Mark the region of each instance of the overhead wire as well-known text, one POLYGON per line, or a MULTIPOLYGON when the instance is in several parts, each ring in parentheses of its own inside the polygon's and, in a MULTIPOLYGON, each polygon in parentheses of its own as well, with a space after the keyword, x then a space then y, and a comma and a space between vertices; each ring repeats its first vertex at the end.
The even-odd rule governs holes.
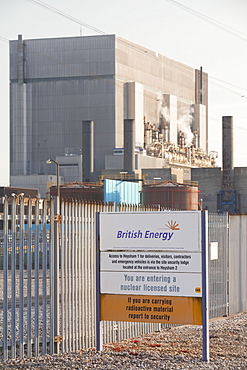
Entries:
MULTIPOLYGON (((211 83, 211 85, 215 86, 221 89, 223 89, 233 94, 243 98, 247 98, 247 96, 245 96, 243 92, 241 92, 228 88, 228 87, 216 82, 215 82, 212 80, 211 83)), ((239 89, 247 91, 246 90, 246 89, 239 87, 235 86, 239 89)), ((228 84, 225 82, 224 82, 224 83, 228 84)), ((214 78, 210 78, 212 79, 213 79, 214 78)))
MULTIPOLYGON (((78 19, 68 14, 39 0, 25 0, 27 1, 34 4, 38 5, 44 8, 49 10, 54 13, 62 16, 65 18, 66 18, 95 32, 101 35, 105 35, 106 36, 110 39, 114 39, 114 35, 109 34, 105 32, 78 19)), ((124 44, 133 48, 137 48, 134 45, 126 40, 123 39, 119 41, 122 42, 124 44)), ((141 52, 145 53, 146 52, 145 49, 147 49, 143 47, 144 50, 141 52)))
POLYGON ((165 0, 168 2, 176 6, 177 6, 193 15, 216 27, 246 42, 247 42, 247 34, 244 33, 220 22, 213 19, 201 13, 174 0, 165 0))
POLYGON ((25 0, 31 3, 33 3, 42 7, 56 14, 58 14, 76 23, 94 31, 95 32, 103 35, 107 35, 106 33, 80 20, 62 11, 43 2, 38 0, 25 0))
MULTIPOLYGON (((99 34, 104 35, 110 38, 114 38, 114 35, 110 35, 99 29, 95 28, 95 27, 88 24, 58 9, 47 4, 40 0, 26 0, 29 2, 40 6, 54 13, 62 16, 80 25, 82 25, 87 28, 99 34)), ((244 41, 247 41, 247 35, 233 28, 206 16, 205 15, 185 6, 182 4, 174 0, 165 0, 182 8, 183 9, 199 17, 204 20, 207 20, 210 24, 221 26, 221 28, 225 31, 229 31, 231 30, 244 36, 244 41)), ((138 50, 138 52, 147 53, 147 51, 145 47, 143 47, 143 50, 140 50, 140 44, 138 48, 138 49, 131 43, 126 40, 119 38, 118 42, 119 41, 129 46, 138 50)))
POLYGON ((209 76, 209 78, 211 78, 222 83, 229 85, 236 88, 240 88, 239 89, 247 91, 247 88, 240 87, 236 85, 225 81, 215 77, 209 76))
MULTIPOLYGON (((247 34, 244 33, 218 21, 207 16, 201 13, 174 0, 165 0, 179 7, 193 15, 224 31, 229 33, 234 36, 239 38, 245 41, 247 41, 247 34)), ((40 6, 51 11, 52 12, 60 15, 76 23, 94 31, 95 32, 103 35, 107 35, 105 32, 82 21, 62 11, 43 2, 39 0, 26 0, 29 1, 29 2, 40 6)))
MULTIPOLYGON (((208 120, 210 121, 214 121, 218 123, 221 123, 222 122, 222 118, 217 118, 209 117, 208 120)), ((240 130, 247 131, 247 128, 246 127, 242 127, 238 125, 235 125, 234 123, 234 129, 238 129, 240 130)))
MULTIPOLYGON (((166 0, 174 5, 178 6, 184 10, 217 27, 232 34, 235 37, 237 33, 243 36, 240 38, 247 42, 247 35, 233 28, 215 20, 182 4, 177 1, 173 0, 166 0)), ((76 23, 94 31, 102 35, 105 35, 111 38, 114 36, 107 34, 103 31, 96 28, 64 12, 43 2, 39 0, 26 0, 32 3, 38 5, 53 12, 54 13, 62 16, 76 23)), ((242 91, 247 91, 247 89, 234 85, 211 76, 208 77, 212 80, 212 84, 217 87, 225 90, 231 93, 245 98, 245 94, 236 91, 228 88, 221 84, 213 81, 215 80, 222 83, 230 85, 242 91)), ((121 39, 117 40, 125 44, 134 48, 140 52, 146 53, 146 50, 140 50, 140 47, 135 47, 132 43, 128 43, 127 40, 121 39)), ((182 66, 172 66, 184 73, 192 73, 186 68, 182 66)), ((165 58, 165 61, 162 55, 164 65, 165 64, 170 65, 172 64, 172 59, 165 58)), ((157 58, 151 55, 152 58, 157 58)))

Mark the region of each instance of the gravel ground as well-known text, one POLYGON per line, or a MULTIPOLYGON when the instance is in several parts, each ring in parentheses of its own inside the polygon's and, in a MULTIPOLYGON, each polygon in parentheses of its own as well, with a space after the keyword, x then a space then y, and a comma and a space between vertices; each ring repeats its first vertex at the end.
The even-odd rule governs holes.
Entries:
POLYGON ((76 352, 51 356, 49 355, 36 358, 30 358, 11 360, 0 363, 0 369, 43 369, 122 369, 157 369, 238 369, 247 369, 247 311, 238 315, 225 318, 217 319, 210 321, 210 363, 202 362, 202 332, 201 327, 195 326, 183 326, 175 327, 132 339, 106 345, 101 353, 96 352, 95 349, 83 350, 76 352))

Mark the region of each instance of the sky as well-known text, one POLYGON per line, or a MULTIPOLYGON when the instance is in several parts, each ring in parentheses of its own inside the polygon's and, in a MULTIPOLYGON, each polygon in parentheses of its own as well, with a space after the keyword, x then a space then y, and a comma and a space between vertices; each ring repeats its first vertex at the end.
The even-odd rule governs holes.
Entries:
POLYGON ((25 39, 103 34, 115 34, 197 69, 201 67, 209 76, 209 151, 218 151, 218 166, 222 166, 222 116, 233 116, 234 128, 234 167, 247 167, 247 24, 246 20, 247 10, 247 0, 241 0, 105 0, 4 0, 0 0, 0 129, 0 186, 9 186, 9 40, 16 40, 21 33, 25 39), (48 4, 49 9, 42 7, 38 3, 48 4))

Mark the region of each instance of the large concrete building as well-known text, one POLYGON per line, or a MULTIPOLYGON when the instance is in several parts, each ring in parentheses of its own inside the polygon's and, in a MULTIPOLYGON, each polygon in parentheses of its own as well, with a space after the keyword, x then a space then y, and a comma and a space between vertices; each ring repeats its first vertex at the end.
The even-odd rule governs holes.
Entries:
POLYGON ((208 153, 208 77, 206 73, 170 59, 153 51, 114 35, 90 36, 26 40, 20 34, 17 40, 10 41, 10 90, 11 164, 10 168, 11 184, 17 184, 24 176, 35 177, 34 184, 49 182, 49 175, 56 175, 55 166, 47 166, 46 159, 53 158, 61 163, 60 173, 65 182, 76 181, 97 181, 100 174, 109 171, 125 171, 131 173, 140 173, 143 168, 164 168, 180 164, 189 167, 215 166, 215 157, 208 153))

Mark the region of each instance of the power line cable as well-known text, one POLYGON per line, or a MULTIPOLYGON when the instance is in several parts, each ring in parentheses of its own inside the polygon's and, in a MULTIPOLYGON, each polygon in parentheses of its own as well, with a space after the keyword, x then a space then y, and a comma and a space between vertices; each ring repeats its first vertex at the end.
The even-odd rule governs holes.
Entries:
POLYGON ((247 89, 236 85, 222 80, 212 76, 209 76, 209 79, 215 80, 220 82, 221 83, 226 84, 230 86, 234 87, 241 90, 247 91, 247 89))
MULTIPOLYGON (((78 19, 66 13, 39 0, 27 0, 27 1, 36 5, 38 5, 56 14, 63 16, 63 17, 68 19, 93 31, 101 35, 105 35, 106 36, 110 39, 114 39, 114 35, 111 35, 105 32, 78 19)), ((137 48, 132 44, 127 42, 127 40, 119 39, 119 41, 124 43, 124 44, 129 46, 133 48, 137 48)), ((147 51, 146 50, 144 47, 142 52, 144 53, 147 51)))
POLYGON ((95 32, 103 35, 107 35, 106 33, 76 18, 64 12, 41 1, 35 0, 26 0, 29 1, 31 3, 33 3, 42 7, 56 14, 58 14, 76 23, 94 31, 95 32))
MULTIPOLYGON (((220 124, 222 123, 222 118, 218 118, 208 117, 208 120, 209 122, 212 121, 216 122, 220 124)), ((245 131, 247 131, 247 128, 246 127, 242 127, 234 124, 234 130, 237 129, 245 131)))
POLYGON ((191 8, 184 5, 174 0, 165 0, 168 2, 176 6, 177 6, 193 15, 216 27, 246 42, 247 42, 247 34, 244 33, 231 27, 213 19, 201 13, 196 11, 191 8))
MULTIPOLYGON (((234 36, 239 38, 243 40, 243 41, 247 41, 247 34, 244 33, 220 22, 213 19, 178 2, 174 0, 165 0, 175 5, 205 21, 211 24, 220 29, 229 33, 234 36)), ((98 29, 66 13, 41 1, 39 0, 26 0, 32 3, 40 6, 51 11, 52 12, 56 14, 58 14, 76 23, 94 31, 95 32, 104 35, 108 35, 103 31, 98 29)))
MULTIPOLYGON (((102 35, 105 35, 111 38, 114 36, 109 35, 102 31, 68 14, 59 10, 59 9, 53 7, 39 0, 26 0, 32 3, 40 6, 51 11, 56 14, 58 14, 76 23, 84 26, 89 29, 102 35)), ((177 6, 210 23, 224 30, 229 32, 231 30, 244 36, 245 36, 244 41, 247 41, 247 35, 230 27, 225 25, 194 10, 174 0, 166 0, 169 2, 177 6)), ((212 84, 217 87, 225 90, 231 93, 245 98, 245 94, 236 91, 223 86, 218 83, 212 81, 212 84)), ((213 77, 208 77, 212 80, 216 80, 222 83, 230 85, 241 90, 247 91, 247 89, 240 87, 218 79, 213 77)), ((132 47, 141 52, 140 48, 136 48, 134 45, 129 43, 125 40, 119 38, 119 41, 124 43, 127 45, 132 47)), ((180 69, 181 72, 189 73, 187 69, 186 69, 181 66, 180 67, 176 66, 177 70, 180 69)), ((168 64, 172 64, 172 60, 168 63, 168 59, 163 60, 164 64, 168 64)), ((145 48, 142 52, 146 53, 145 48)))
MULTIPOLYGON (((102 35, 105 35, 110 38, 113 38, 113 35, 109 35, 102 31, 74 17, 73 17, 66 13, 61 11, 60 10, 49 5, 39 0, 26 0, 32 3, 40 6, 52 12, 70 20, 77 23, 77 24, 82 25, 102 35)), ((174 0, 166 0, 175 5, 180 7, 185 10, 206 20, 212 22, 217 23, 222 26, 226 27, 226 26, 198 12, 197 12, 190 8, 185 6, 174 0)), ((218 83, 212 81, 212 84, 217 87, 239 96, 244 97, 246 96, 244 94, 228 88, 218 83)), ((209 79, 218 81, 222 83, 230 85, 239 89, 243 91, 247 91, 247 89, 237 86, 210 76, 209 75, 209 79)), ((146 49, 140 51, 140 47, 138 48, 122 39, 118 39, 119 41, 124 43, 134 48, 140 52, 147 53, 146 49)), ((189 73, 189 74, 193 73, 186 68, 182 66, 172 66, 184 73, 189 73)), ((163 60, 162 62, 170 66, 173 64, 173 60, 168 60, 168 58, 161 56, 163 60)), ((52 61, 56 62, 61 65, 66 65, 66 64, 53 58, 46 56, 46 58, 52 61)), ((32 52, 36 54, 41 56, 43 54, 33 51, 32 52)), ((228 27, 236 32, 240 32, 233 29, 228 27)), ((1 38, 4 42, 7 39, 1 38)), ((29 48, 30 52, 32 50, 29 48)))
MULTIPOLYGON (((245 96, 243 92, 240 92, 229 88, 219 83, 212 81, 211 80, 211 85, 213 85, 221 89, 223 89, 233 94, 246 99, 247 97, 247 96, 245 96)), ((241 89, 240 87, 237 88, 241 89)), ((242 89, 245 90, 247 89, 242 89)))

